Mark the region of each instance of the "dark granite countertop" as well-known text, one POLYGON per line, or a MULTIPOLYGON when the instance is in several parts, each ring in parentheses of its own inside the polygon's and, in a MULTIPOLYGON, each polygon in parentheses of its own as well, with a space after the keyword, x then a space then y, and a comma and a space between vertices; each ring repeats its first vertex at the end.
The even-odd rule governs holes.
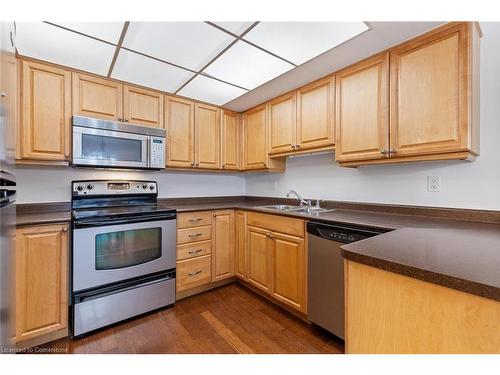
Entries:
MULTIPOLYGON (((329 223, 340 223, 371 227, 390 230, 384 234, 351 244, 342 246, 344 258, 372 266, 498 301, 500 301, 500 225, 495 224, 456 220, 456 214, 445 213, 444 218, 454 214, 453 220, 412 214, 386 213, 376 208, 367 210, 365 205, 360 205, 360 209, 354 209, 352 204, 315 216, 265 209, 260 206, 279 203, 290 203, 274 198, 219 197, 205 199, 201 198, 163 199, 158 202, 162 206, 174 208, 179 212, 227 209, 241 209, 329 223)), ((68 222, 72 217, 67 203, 66 209, 62 210, 64 204, 60 204, 59 211, 52 212, 39 208, 25 207, 17 213, 17 226, 26 225, 68 222)), ((497 214, 489 212, 487 217, 494 222, 498 222, 497 214)), ((479 211, 478 218, 485 217, 479 211)), ((388 208, 388 212, 396 211, 388 208)))

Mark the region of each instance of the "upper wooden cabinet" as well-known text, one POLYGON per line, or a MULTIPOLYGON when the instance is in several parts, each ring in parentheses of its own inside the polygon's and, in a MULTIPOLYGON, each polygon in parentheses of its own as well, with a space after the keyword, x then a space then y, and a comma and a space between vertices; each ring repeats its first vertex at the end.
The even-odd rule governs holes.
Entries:
POLYGON ((336 73, 336 153, 336 161, 350 161, 386 158, 389 144, 389 53, 383 53, 356 64, 336 73))
POLYGON ((234 112, 223 110, 221 118, 221 136, 220 140, 221 152, 221 168, 227 170, 240 170, 240 146, 241 138, 240 136, 241 118, 240 114, 234 112))
POLYGON ((478 44, 479 39, 476 27, 473 23, 452 23, 401 45, 391 50, 391 148, 391 155, 395 157, 464 151, 475 154, 479 153, 472 137, 474 135, 472 115, 473 109, 473 86, 478 82, 472 82, 477 76, 472 58, 474 45, 478 44))
POLYGON ((296 150, 300 151, 304 150, 319 149, 333 146, 335 142, 334 135, 334 112, 335 104, 334 100, 335 96, 335 76, 329 76, 307 85, 297 90, 297 109, 296 150))
POLYGON ((234 276, 235 231, 235 215, 234 210, 223 210, 213 212, 212 231, 212 281, 217 281, 234 276))
POLYGON ((164 115, 163 109, 164 103, 162 94, 160 93, 131 86, 124 85, 123 90, 123 98, 124 102, 123 113, 123 120, 130 123, 157 128, 163 128, 164 115))
POLYGON ((21 108, 18 146, 21 150, 16 154, 22 159, 50 161, 68 161, 70 156, 71 105, 71 73, 66 70, 47 65, 29 61, 21 61, 21 108))
POLYGON ((220 165, 220 108, 204 104, 196 103, 195 106, 195 167, 207 169, 219 169, 220 165))
POLYGON ((66 335, 68 324, 68 250, 69 246, 68 239, 68 225, 52 225, 17 228, 16 233, 16 254, 15 258, 16 268, 16 342, 38 338, 39 342, 48 341, 61 337, 52 336, 58 331, 62 331, 62 336, 66 335), (50 337, 46 340, 41 340, 41 337, 50 337))
POLYGON ((296 133, 296 93, 292 92, 279 97, 269 102, 269 154, 278 154, 295 150, 297 134, 296 133))
POLYGON ((116 121, 121 121, 123 112, 123 91, 122 84, 114 81, 74 72, 72 75, 73 85, 73 115, 77 115, 97 118, 116 121))
POLYGON ((167 141, 167 154, 166 167, 184 167, 186 168, 194 167, 194 136, 195 112, 194 103, 188 100, 170 96, 166 96, 165 101, 165 122, 167 141))
POLYGON ((285 164, 285 159, 270 159, 268 152, 268 116, 267 105, 261 105, 244 113, 243 118, 243 170, 284 170, 285 164))

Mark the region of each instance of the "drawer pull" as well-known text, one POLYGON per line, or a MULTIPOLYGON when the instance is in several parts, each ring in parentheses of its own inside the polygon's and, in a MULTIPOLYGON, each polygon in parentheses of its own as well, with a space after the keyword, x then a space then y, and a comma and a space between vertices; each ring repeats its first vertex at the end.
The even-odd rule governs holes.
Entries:
POLYGON ((202 218, 193 218, 189 219, 189 222, 197 222, 202 220, 202 218))
POLYGON ((188 254, 195 254, 200 252, 204 250, 202 249, 196 249, 198 250, 194 250, 188 251, 188 254))
POLYGON ((197 271, 188 273, 188 276, 195 276, 203 272, 200 270, 197 271))
POLYGON ((202 233, 196 233, 192 234, 189 234, 188 237, 197 237, 202 235, 202 233))

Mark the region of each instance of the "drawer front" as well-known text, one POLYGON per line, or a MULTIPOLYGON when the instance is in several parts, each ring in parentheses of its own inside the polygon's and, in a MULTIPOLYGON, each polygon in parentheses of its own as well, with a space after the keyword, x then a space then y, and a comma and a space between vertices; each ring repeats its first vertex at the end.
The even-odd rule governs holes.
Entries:
POLYGON ((202 227, 191 228, 179 229, 177 231, 177 244, 181 244, 195 242, 203 241, 211 239, 211 234, 212 226, 204 226, 202 227))
POLYGON ((204 211, 200 212, 179 213, 177 216, 177 228, 188 228, 192 227, 201 226, 211 225, 212 215, 212 211, 204 211))
POLYGON ((211 240, 207 241, 186 244, 177 246, 177 260, 180 260, 207 255, 211 253, 211 240))
POLYGON ((278 215, 274 215, 258 213, 254 212, 247 212, 247 225, 249 225, 273 231, 292 235, 300 237, 305 237, 305 227, 304 220, 291 218, 278 215))
POLYGON ((177 292, 206 284, 210 282, 211 278, 211 255, 185 260, 177 262, 176 277, 177 292))

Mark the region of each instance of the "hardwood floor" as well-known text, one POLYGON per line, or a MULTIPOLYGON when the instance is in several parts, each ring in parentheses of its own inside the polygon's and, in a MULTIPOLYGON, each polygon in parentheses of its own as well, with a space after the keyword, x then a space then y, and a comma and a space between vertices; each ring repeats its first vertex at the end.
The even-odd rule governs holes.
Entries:
POLYGON ((78 340, 63 339, 44 345, 49 350, 56 348, 56 352, 79 353, 163 353, 178 354, 189 353, 193 354, 204 353, 222 354, 227 353, 273 353, 290 354, 313 353, 330 353, 335 354, 344 353, 344 345, 341 340, 319 328, 311 326, 239 284, 231 284, 178 301, 173 308, 166 309, 102 330, 78 340))

